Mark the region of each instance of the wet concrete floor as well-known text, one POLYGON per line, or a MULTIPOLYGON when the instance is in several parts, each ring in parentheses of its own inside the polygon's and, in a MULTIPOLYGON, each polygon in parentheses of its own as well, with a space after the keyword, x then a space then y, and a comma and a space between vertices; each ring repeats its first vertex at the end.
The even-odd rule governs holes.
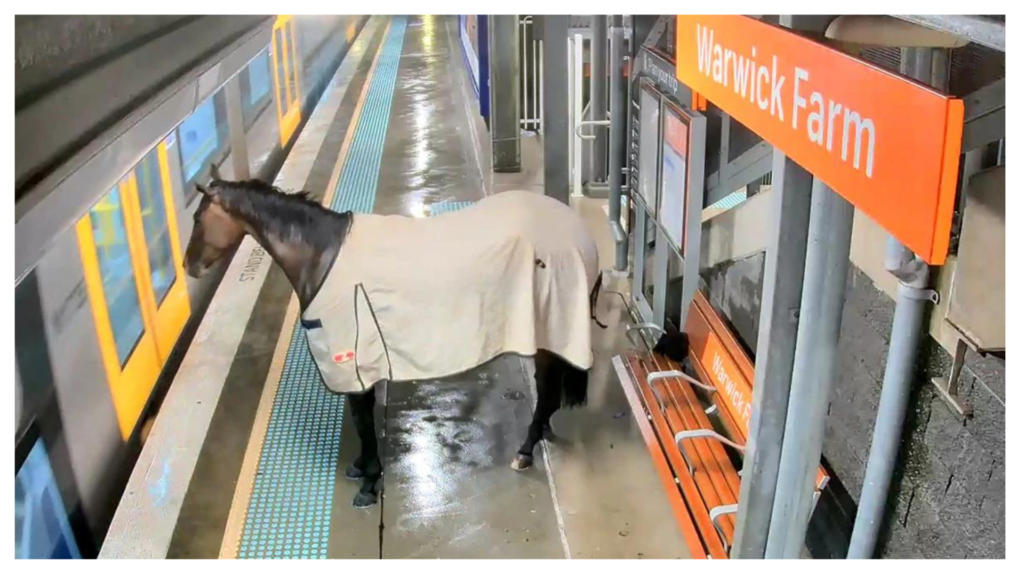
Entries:
MULTIPOLYGON (((685 554, 685 547, 610 362, 611 356, 629 346, 622 332, 626 314, 619 296, 604 294, 599 303, 599 317, 611 326, 606 331, 594 327, 595 357, 588 407, 556 413, 552 421, 555 438, 536 447, 534 468, 516 473, 509 466, 527 431, 535 399, 531 360, 507 355, 457 377, 419 383, 378 387, 377 427, 385 469, 382 502, 371 509, 355 510, 350 504, 360 484, 344 479, 343 470, 356 456, 359 443, 347 408, 331 512, 329 558, 674 558, 685 554)), ((466 76, 456 17, 412 16, 406 30, 380 172, 374 213, 424 217, 430 204, 445 201, 470 201, 514 187, 543 193, 542 143, 538 137, 523 138, 523 173, 494 175, 489 171, 489 138, 466 76)), ((219 547, 227 506, 212 516, 197 495, 230 500, 234 482, 223 481, 227 488, 215 490, 201 480, 214 475, 228 448, 207 451, 205 476, 193 477, 193 515, 209 528, 201 533, 183 524, 177 557, 213 556, 219 547)), ((613 258, 609 228, 599 200, 573 200, 598 241, 602 268, 610 268, 613 258)), ((608 290, 628 291, 626 279, 612 278, 608 290)), ((223 435, 248 438, 248 428, 223 435)))
MULTIPOLYGON (((382 435, 385 475, 381 519, 381 558, 675 558, 685 554, 685 547, 666 504, 645 447, 610 364, 611 355, 629 346, 620 327, 627 320, 622 301, 616 295, 604 295, 601 305, 609 330, 595 328, 596 365, 592 373, 589 405, 583 409, 557 412, 553 420, 555 439, 537 447, 535 468, 518 474, 508 466, 526 433, 534 404, 532 360, 504 356, 461 376, 436 381, 388 386, 385 407, 378 407, 380 421, 386 409, 387 423, 382 435), (548 470, 544 450, 548 450, 552 469, 548 470)), ((414 17, 409 20, 397 82, 374 212, 422 216, 425 206, 438 201, 480 199, 486 193, 518 188, 543 192, 540 139, 523 139, 524 172, 512 175, 492 175, 488 169, 487 133, 479 125, 478 105, 456 75, 465 75, 455 18, 414 17)), ((602 201, 582 200, 577 205, 599 240, 603 268, 611 268, 613 251, 602 201)), ((335 499, 347 503, 358 486, 350 482, 335 499)), ((348 513, 341 507, 331 526, 341 527, 348 513)), ((613 290, 626 291, 626 279, 613 279, 613 290)))

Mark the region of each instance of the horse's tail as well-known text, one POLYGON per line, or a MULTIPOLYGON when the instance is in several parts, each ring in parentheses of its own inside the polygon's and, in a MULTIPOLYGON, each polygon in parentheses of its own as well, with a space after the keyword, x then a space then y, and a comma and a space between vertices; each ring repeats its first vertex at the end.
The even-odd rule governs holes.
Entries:
POLYGON ((601 328, 606 330, 607 326, 599 321, 596 316, 596 309, 597 299, 599 295, 603 280, 603 274, 599 274, 597 280, 590 294, 591 319, 601 328))
POLYGON ((537 390, 539 398, 557 402, 560 408, 569 408, 586 404, 589 378, 589 372, 576 367, 554 352, 543 349, 539 349, 535 358, 537 390))
POLYGON ((563 372, 562 383, 562 399, 561 403, 562 407, 568 408, 585 405, 587 401, 587 394, 589 379, 589 371, 579 369, 567 363, 566 364, 563 372))

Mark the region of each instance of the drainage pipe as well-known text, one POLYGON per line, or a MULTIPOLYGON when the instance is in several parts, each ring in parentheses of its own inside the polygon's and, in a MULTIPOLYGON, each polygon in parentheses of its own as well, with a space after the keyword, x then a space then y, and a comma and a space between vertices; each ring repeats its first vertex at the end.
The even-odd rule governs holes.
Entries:
MULTIPOLYGON (((921 339, 926 301, 937 301, 937 295, 928 289, 929 266, 893 237, 888 236, 884 267, 899 280, 896 305, 882 389, 862 491, 847 557, 851 559, 866 559, 874 556, 879 530, 882 522, 902 435, 906 412, 913 381, 913 372, 917 350, 921 339)), ((941 86, 945 84, 945 66, 938 66, 933 74, 931 49, 905 49, 903 58, 906 72, 916 79, 941 86)), ((938 63, 948 64, 948 59, 940 58, 938 63)))
POLYGON ((912 254, 897 240, 890 236, 887 241, 886 268, 900 279, 896 306, 883 384, 863 488, 848 552, 848 558, 855 559, 869 558, 873 556, 895 466, 911 389, 915 357, 921 337, 926 300, 925 294, 929 276, 928 266, 912 254))
POLYGON ((616 254, 615 271, 626 271, 628 260, 628 245, 625 240, 626 236, 621 223, 625 117, 622 65, 623 59, 623 35, 622 16, 612 16, 608 65, 610 72, 609 92, 610 118, 608 176, 609 192, 608 196, 609 206, 609 218, 616 246, 616 254))

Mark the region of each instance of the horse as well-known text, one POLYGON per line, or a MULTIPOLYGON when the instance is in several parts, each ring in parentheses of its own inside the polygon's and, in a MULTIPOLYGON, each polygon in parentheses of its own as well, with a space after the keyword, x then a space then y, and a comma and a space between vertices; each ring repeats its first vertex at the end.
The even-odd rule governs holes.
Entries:
POLYGON ((359 454, 345 472, 346 478, 362 482, 352 504, 357 509, 375 505, 383 472, 374 425, 375 384, 382 381, 410 383, 460 374, 505 353, 535 357, 537 402, 525 438, 510 466, 519 472, 532 466, 535 446, 550 429, 550 418, 559 409, 586 405, 589 369, 593 364, 589 322, 598 322, 594 310, 601 283, 596 246, 576 211, 540 193, 507 191, 484 199, 469 208, 427 219, 331 211, 304 193, 288 193, 259 180, 227 181, 212 167, 209 185, 195 184, 201 198, 182 265, 190 277, 199 278, 236 249, 246 235, 252 236, 283 271, 297 296, 309 348, 326 386, 335 392, 345 394, 361 445, 359 454), (449 257, 436 258, 438 250, 449 257))

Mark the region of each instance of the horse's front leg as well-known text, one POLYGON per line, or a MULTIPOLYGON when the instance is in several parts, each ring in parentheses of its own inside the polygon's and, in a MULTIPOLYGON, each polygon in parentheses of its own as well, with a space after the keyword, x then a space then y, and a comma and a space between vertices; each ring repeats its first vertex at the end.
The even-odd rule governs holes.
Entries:
POLYGON ((348 479, 361 480, 362 484, 359 491, 353 501, 353 506, 357 508, 366 508, 374 505, 377 501, 377 484, 382 472, 382 466, 379 458, 377 437, 375 433, 374 416, 374 409, 376 401, 375 391, 371 387, 368 391, 347 395, 358 436, 360 440, 361 448, 360 454, 353 463, 346 469, 345 474, 348 479))

